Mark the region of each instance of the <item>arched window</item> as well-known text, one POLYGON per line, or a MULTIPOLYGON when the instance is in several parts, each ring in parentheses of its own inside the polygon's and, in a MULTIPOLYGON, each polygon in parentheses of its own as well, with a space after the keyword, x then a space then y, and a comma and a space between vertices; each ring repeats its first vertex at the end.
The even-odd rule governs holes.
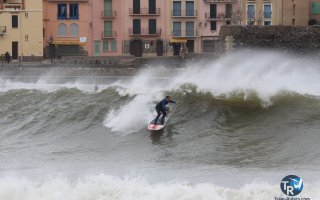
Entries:
POLYGON ((67 36, 67 27, 64 23, 60 23, 58 26, 58 36, 67 36))
POLYGON ((76 24, 72 24, 71 23, 70 28, 69 32, 70 30, 70 35, 73 37, 77 37, 79 34, 78 25, 76 24))

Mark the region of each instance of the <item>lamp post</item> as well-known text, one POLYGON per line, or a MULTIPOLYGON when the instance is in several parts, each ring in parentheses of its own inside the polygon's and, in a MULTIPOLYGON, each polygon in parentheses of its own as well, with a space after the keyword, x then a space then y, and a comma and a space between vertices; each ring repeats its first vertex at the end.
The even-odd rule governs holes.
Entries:
POLYGON ((54 39, 52 35, 49 37, 49 54, 51 62, 52 64, 53 62, 53 45, 54 39))

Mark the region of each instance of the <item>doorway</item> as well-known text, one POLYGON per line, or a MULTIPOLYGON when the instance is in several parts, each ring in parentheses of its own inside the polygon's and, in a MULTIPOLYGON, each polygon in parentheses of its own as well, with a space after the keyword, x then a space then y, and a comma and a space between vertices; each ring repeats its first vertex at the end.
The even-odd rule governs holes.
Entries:
POLYGON ((17 60, 18 58, 18 42, 12 42, 12 60, 17 60))
POLYGON ((132 40, 130 43, 130 51, 131 55, 135 56, 136 57, 142 57, 142 41, 140 40, 132 40))
POLYGON ((157 56, 163 56, 163 41, 159 40, 157 41, 156 42, 156 48, 157 56))

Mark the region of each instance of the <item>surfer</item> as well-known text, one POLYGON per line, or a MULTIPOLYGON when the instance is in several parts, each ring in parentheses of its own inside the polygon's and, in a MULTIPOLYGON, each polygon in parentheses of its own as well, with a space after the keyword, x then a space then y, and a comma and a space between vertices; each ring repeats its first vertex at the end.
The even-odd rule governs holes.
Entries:
POLYGON ((162 114, 161 122, 162 126, 164 124, 164 120, 166 116, 166 110, 167 112, 166 106, 169 102, 172 103, 176 103, 176 102, 171 100, 170 96, 166 96, 166 98, 162 100, 157 104, 155 108, 157 113, 157 117, 155 119, 155 124, 156 124, 159 117, 160 117, 162 111, 163 116, 162 114))

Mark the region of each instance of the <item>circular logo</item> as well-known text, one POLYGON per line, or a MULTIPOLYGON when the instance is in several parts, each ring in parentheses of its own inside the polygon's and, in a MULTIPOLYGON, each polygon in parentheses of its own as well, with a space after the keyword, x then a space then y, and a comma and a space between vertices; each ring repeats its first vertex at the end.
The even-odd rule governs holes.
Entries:
POLYGON ((288 196, 295 196, 299 194, 303 189, 303 180, 299 177, 295 175, 289 175, 285 177, 281 180, 280 187, 283 193, 288 196))

